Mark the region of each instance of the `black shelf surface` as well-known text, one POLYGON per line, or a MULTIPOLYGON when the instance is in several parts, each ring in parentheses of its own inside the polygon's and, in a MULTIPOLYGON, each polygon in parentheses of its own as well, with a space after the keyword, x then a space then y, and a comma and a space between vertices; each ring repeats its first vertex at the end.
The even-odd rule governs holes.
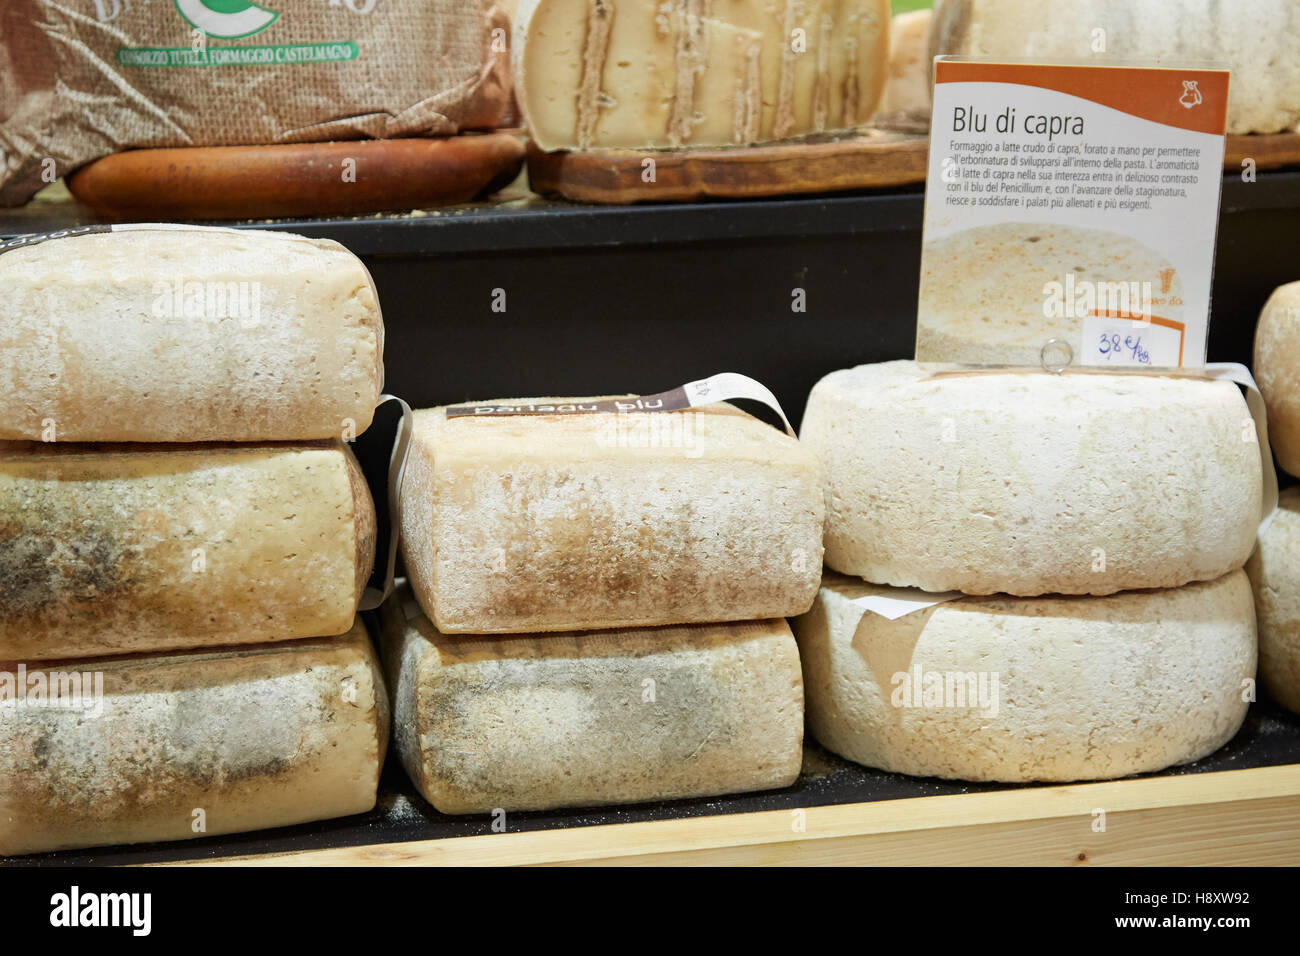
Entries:
MULTIPOLYGON (((490 816, 451 816, 440 814, 419 796, 391 752, 381 779, 378 806, 367 814, 273 830, 152 845, 114 847, 3 859, 3 865, 23 867, 135 865, 485 835, 493 834, 490 816)), ((863 767, 839 758, 809 741, 805 748, 803 772, 794 786, 781 790, 642 805, 507 814, 507 832, 521 832, 906 799, 931 796, 1023 789, 1030 785, 973 784, 887 773, 863 767)), ((1201 761, 1147 776, 1172 776, 1300 763, 1300 717, 1266 701, 1252 705, 1242 729, 1225 747, 1201 761)))
MULTIPOLYGON (((493 398, 656 392, 724 369, 754 375, 772 388, 797 426, 811 385, 835 368, 912 356, 924 193, 917 187, 887 192, 721 203, 607 207, 518 198, 396 215, 240 222, 233 225, 284 230, 338 240, 364 259, 375 277, 387 328, 387 388, 416 407, 493 398), (805 290, 806 312, 791 311, 795 288, 805 290), (506 312, 492 310, 504 292, 506 312)), ((1225 176, 1209 350, 1211 360, 1249 363, 1255 319, 1271 290, 1300 276, 1300 171, 1261 173, 1254 184, 1225 176)), ((0 216, 0 237, 93 222, 83 206, 39 202, 0 216)))

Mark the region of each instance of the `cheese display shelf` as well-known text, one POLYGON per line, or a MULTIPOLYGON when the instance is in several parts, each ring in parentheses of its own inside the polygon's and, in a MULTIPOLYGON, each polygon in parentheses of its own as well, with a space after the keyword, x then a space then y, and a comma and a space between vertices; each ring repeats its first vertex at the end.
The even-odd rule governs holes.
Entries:
POLYGON ((494 832, 491 816, 443 816, 417 794, 391 752, 380 782, 378 806, 367 814, 281 829, 171 843, 52 853, 4 860, 15 866, 194 864, 553 864, 557 863, 842 864, 1223 864, 1300 864, 1300 718, 1265 700, 1253 706, 1244 727, 1228 745, 1204 760, 1157 774, 1114 781, 1053 786, 972 784, 886 773, 851 764, 806 740, 803 771, 795 785, 781 790, 644 805, 507 814, 505 832, 494 832), (1104 832, 1094 830, 1100 809, 1106 815, 1104 832))
MULTIPOLYGON (((238 224, 338 240, 364 261, 382 301, 387 340, 385 389, 422 408, 490 395, 652 393, 725 370, 749 374, 769 385, 797 427, 813 384, 835 368, 909 357, 914 345, 923 197, 920 186, 873 194, 665 206, 591 207, 507 194, 497 200, 425 212, 345 218, 259 220, 238 224)), ((763 863, 1300 864, 1300 717, 1262 699, 1227 746, 1188 766, 1109 782, 1056 785, 969 784, 874 771, 835 757, 806 736, 802 773, 791 787, 729 796, 588 809, 509 813, 499 833, 491 816, 440 814, 416 793, 390 746, 375 810, 331 821, 174 843, 108 847, 5 859, 5 865, 204 863, 332 864, 763 863)), ((1253 182, 1225 177, 1208 358, 1249 363, 1256 316, 1273 287, 1295 279, 1294 227, 1300 212, 1300 172, 1264 172, 1253 182)), ((0 217, 0 238, 94 223, 84 206, 40 202, 0 217)))

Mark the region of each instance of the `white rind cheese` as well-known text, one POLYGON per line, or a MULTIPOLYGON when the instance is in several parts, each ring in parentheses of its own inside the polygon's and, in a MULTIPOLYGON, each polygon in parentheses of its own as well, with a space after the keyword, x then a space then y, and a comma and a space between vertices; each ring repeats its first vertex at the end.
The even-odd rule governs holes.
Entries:
POLYGON ((1294 282, 1275 289, 1267 302, 1258 321, 1254 346, 1254 375, 1267 405, 1269 438, 1278 463, 1287 473, 1300 476, 1300 282, 1294 282))
POLYGON ((1169 587, 1215 578, 1242 566, 1253 548, 1263 498, 1260 456, 1249 410, 1235 384, 1185 377, 1069 372, 968 371, 928 374, 914 362, 900 361, 838 371, 823 378, 810 394, 801 438, 820 460, 826 499, 826 564, 834 570, 881 584, 977 594, 1107 594, 1126 589, 1169 587))
POLYGON ((1136 60, 1174 65, 1218 61, 1231 67, 1227 133, 1273 133, 1294 128, 1300 121, 1300 6, 1293 0, 1065 0, 946 0, 935 7, 930 42, 930 53, 997 58, 1136 60), (1096 49, 1099 42, 1105 42, 1104 53, 1096 49))
POLYGON ((492 638, 450 637, 437 632, 408 595, 385 603, 384 659, 394 707, 394 745, 417 788, 441 813, 460 814, 633 803, 787 787, 798 777, 802 757, 803 703, 798 652, 785 620, 574 634, 523 635, 492 638))
MULTIPOLYGON (((816 460, 795 439, 728 405, 712 405, 679 412, 447 417, 445 407, 418 411, 402 490, 401 545, 405 565, 419 603, 442 632, 475 634, 611 628, 782 617, 806 611, 815 593, 821 568, 823 506, 816 460)), ((484 404, 582 404, 590 399, 527 399, 484 404)))
POLYGON ((55 659, 334 635, 349 630, 373 562, 376 532, 375 508, 356 460, 342 441, 292 444, 198 445, 0 443, 0 580, 5 594, 0 604, 0 660, 55 659))
POLYGON ((657 148, 742 145, 855 127, 871 119, 882 92, 888 57, 888 0, 522 0, 514 21, 512 63, 519 99, 533 139, 542 149, 657 148))
POLYGON ((362 262, 336 242, 261 231, 187 228, 132 228, 128 231, 89 234, 49 240, 0 254, 0 439, 133 442, 272 441, 352 437, 369 427, 382 382, 383 327, 373 284, 362 262))
MULTIPOLYGON (((81 699, 89 707, 52 707, 10 697, 0 714, 0 856, 82 847, 187 839, 283 826, 364 812, 373 807, 387 740, 388 709, 382 677, 369 639, 359 621, 349 633, 338 637, 235 649, 59 662, 47 670, 0 664, 0 689, 11 688, 20 677, 30 687, 38 671, 50 685, 62 673, 65 687, 73 687, 67 675, 98 674, 102 695, 81 699)), ((72 702, 70 690, 59 699, 72 702)))
POLYGON ((1260 650, 1259 670, 1260 678, 1271 695, 1289 709, 1300 713, 1300 486, 1294 486, 1282 494, 1274 519, 1259 541, 1259 546, 1250 559, 1246 569, 1253 584, 1258 617, 1260 650))
POLYGON ((793 623, 803 664, 810 732, 825 747, 849 759, 890 772, 973 781, 1054 782, 1111 778, 1156 770, 1206 757, 1233 737, 1245 717, 1256 664, 1256 637, 1249 582, 1238 570, 1219 579, 1175 589, 1126 593, 1108 597, 964 598, 889 621, 851 602, 880 591, 879 587, 829 574, 811 611, 793 623))

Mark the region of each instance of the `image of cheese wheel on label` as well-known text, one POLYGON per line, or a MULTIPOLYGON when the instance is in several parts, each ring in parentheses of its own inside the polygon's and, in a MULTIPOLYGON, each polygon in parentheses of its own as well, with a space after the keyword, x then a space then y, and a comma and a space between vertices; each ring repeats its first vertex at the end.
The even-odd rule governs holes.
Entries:
POLYGON ((0 250, 0 438, 61 442, 138 442, 277 441, 353 437, 368 428, 382 384, 383 325, 371 276, 358 258, 336 242, 268 231, 136 224, 88 229, 0 250))
POLYGON ((831 569, 881 584, 974 594, 1108 594, 1119 590, 1164 587, 1211 579, 1243 566, 1254 545, 1263 494, 1260 452, 1249 410, 1236 384, 1193 377, 1089 372, 974 370, 929 374, 912 361, 898 361, 838 371, 823 378, 811 392, 802 426, 802 441, 819 459, 826 500, 826 563, 831 569))
POLYGON ((1274 519, 1260 538, 1258 547, 1245 567, 1253 583, 1258 619, 1260 649, 1259 676, 1271 696, 1290 710, 1300 713, 1300 486, 1294 486, 1282 494, 1274 519))
MULTIPOLYGON (((1170 262, 1140 242, 1110 231, 1040 223, 1004 223, 967 229, 926 241, 918 306, 916 355, 917 361, 1039 367, 1045 363, 1044 346, 1052 340, 1063 340, 1069 347, 1073 363, 1105 364, 1106 355, 1092 355, 1093 342, 1084 340, 1085 324, 1106 314, 1149 315, 1153 322, 1144 328, 1122 318, 1117 320, 1128 339, 1137 331, 1147 339, 1143 350, 1158 356, 1152 365, 1179 365, 1181 307, 1169 301, 1180 300, 1181 282, 1170 262)), ((1057 364, 1049 354, 1046 365, 1057 364)))
POLYGON ((515 20, 511 48, 516 91, 532 138, 541 149, 713 147, 750 144, 856 127, 871 119, 879 102, 888 64, 889 0, 669 0, 521 0, 515 20))
POLYGON ((854 603, 881 590, 878 586, 829 574, 811 611, 793 622, 804 671, 809 730, 821 745, 857 763, 896 773, 972 781, 1053 782, 1114 778, 1191 762, 1215 752, 1235 735, 1246 715, 1256 664, 1256 634, 1249 580, 1238 570, 1211 582, 1102 597, 962 598, 890 621, 854 603))
POLYGON ((0 664, 0 685, 18 705, 0 709, 0 856, 83 847, 189 839, 276 827, 361 813, 373 808, 387 743, 389 712, 382 676, 369 638, 359 620, 347 635, 241 648, 59 661, 57 665, 0 664), (32 689, 43 683, 49 692, 38 701, 32 689))
POLYGON ((402 490, 401 550, 414 593, 436 627, 448 635, 614 628, 785 617, 808 609, 821 571, 823 503, 816 459, 796 438, 724 403, 664 412, 582 411, 612 398, 527 398, 481 403, 462 415, 443 407, 415 411, 413 437, 402 490), (491 414, 503 407, 553 409, 531 414, 491 414))
POLYGON ((1300 121, 1300 7, 1292 0, 1128 0, 944 0, 935 4, 930 37, 930 60, 936 55, 956 55, 1006 60, 1026 58, 1049 62, 1097 59, 1106 62, 1134 60, 1158 66, 1209 63, 1231 68, 1227 123, 1229 134, 1274 133, 1294 128, 1300 121))
POLYGON ((394 746, 417 789, 442 813, 457 814, 646 802, 787 787, 797 779, 802 761, 803 701, 798 653, 786 620, 485 638, 445 636, 432 626, 407 591, 384 604, 384 659, 394 705, 394 746))
POLYGON ((1267 301, 1259 317, 1254 345, 1254 374, 1267 407, 1269 437, 1274 454, 1280 467, 1291 475, 1300 475, 1300 282, 1293 282, 1276 289, 1267 301))
POLYGON ((38 660, 265 642, 340 634, 350 629, 373 564, 377 531, 375 507, 360 468, 346 443, 323 441, 286 444, 107 444, 0 443, 0 577, 5 593, 0 605, 0 660, 38 660))

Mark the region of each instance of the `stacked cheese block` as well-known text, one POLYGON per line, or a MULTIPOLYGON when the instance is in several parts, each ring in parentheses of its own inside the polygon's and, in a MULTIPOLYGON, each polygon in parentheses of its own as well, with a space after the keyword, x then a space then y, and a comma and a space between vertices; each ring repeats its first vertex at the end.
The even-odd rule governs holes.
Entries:
POLYGON ((384 657, 393 697, 395 747, 421 793, 442 813, 469 813, 626 803, 782 787, 793 783, 801 767, 803 700, 798 651, 784 617, 808 611, 821 576, 823 504, 816 461, 796 440, 727 404, 661 412, 608 410, 614 399, 527 399, 418 411, 402 494, 401 547, 411 590, 386 606, 384 657))
MULTIPOLYGON (((1283 493, 1273 520, 1260 536, 1259 546, 1247 567, 1255 590, 1260 642, 1260 677, 1273 698, 1290 709, 1300 713, 1300 486, 1293 486, 1283 493)), ((1300 281, 1279 287, 1268 300, 1258 322, 1254 353, 1255 374, 1267 406, 1269 434, 1278 465, 1289 474, 1300 477, 1300 281)))
POLYGON ((815 386, 808 404, 802 439, 820 460, 827 504, 826 564, 841 575, 827 575, 813 610, 795 623, 807 689, 810 729, 822 744, 855 761, 890 771, 968 780, 1055 781, 1104 778, 1154 770, 1204 757, 1232 738, 1245 716, 1255 669, 1256 633, 1249 584, 1241 569, 1252 549, 1261 507, 1261 458, 1246 404, 1235 384, 1191 378, 1075 372, 971 371, 928 373, 913 362, 891 362, 832 373, 815 386), (935 604, 894 619, 862 606, 887 597, 935 604))
POLYGON ((335 243, 272 233, 142 226, 105 229, 0 250, 0 583, 0 855, 236 832, 366 811, 372 806, 387 735, 386 699, 375 656, 355 613, 373 561, 376 512, 358 465, 342 439, 369 426, 381 380, 382 325, 370 277, 358 260, 335 243))
POLYGON ((516 91, 533 140, 543 149, 654 148, 743 145, 855 127, 871 119, 880 98, 888 62, 889 22, 887 0, 521 0, 515 19, 511 50, 516 91))

